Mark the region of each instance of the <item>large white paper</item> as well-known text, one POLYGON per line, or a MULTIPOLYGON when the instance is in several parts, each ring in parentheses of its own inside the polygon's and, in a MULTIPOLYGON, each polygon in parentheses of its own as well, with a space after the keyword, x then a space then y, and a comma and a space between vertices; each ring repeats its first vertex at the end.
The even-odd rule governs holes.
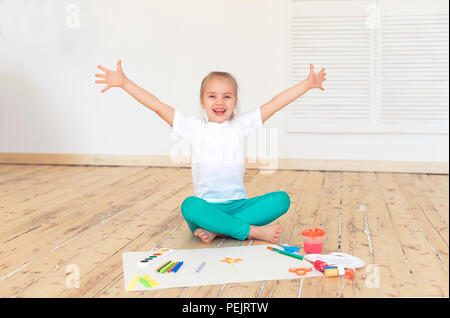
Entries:
POLYGON ((312 264, 305 260, 300 260, 268 250, 267 246, 281 249, 276 245, 259 245, 255 246, 244 246, 220 248, 212 248, 177 250, 173 250, 166 255, 162 255, 143 266, 141 260, 155 253, 156 250, 145 252, 131 252, 123 253, 123 263, 125 287, 125 291, 137 291, 170 288, 245 282, 305 278, 324 275, 320 272, 314 269, 312 264), (169 261, 183 261, 183 264, 176 273, 160 273, 155 271, 161 266, 169 261), (290 272, 288 268, 302 268, 313 268, 303 276, 299 276, 295 273, 290 272), (151 278, 152 284, 157 286, 147 287, 142 284, 136 276, 146 276, 151 278), (205 265, 199 272, 195 272, 204 261, 205 265))

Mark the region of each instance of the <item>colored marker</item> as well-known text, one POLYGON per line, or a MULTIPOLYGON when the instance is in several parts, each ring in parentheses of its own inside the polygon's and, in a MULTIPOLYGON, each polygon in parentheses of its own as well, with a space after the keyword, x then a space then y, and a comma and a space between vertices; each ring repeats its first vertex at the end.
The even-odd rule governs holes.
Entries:
POLYGON ((181 266, 181 262, 180 261, 177 265, 177 266, 171 271, 175 273, 179 266, 181 266))
POLYGON ((174 262, 171 261, 167 266, 163 268, 158 272, 163 273, 164 273, 172 266, 174 262))
POLYGON ((202 269, 206 262, 203 262, 198 268, 196 271, 197 274, 201 269, 202 269))
POLYGON ((298 259, 303 260, 303 256, 301 255, 291 253, 284 251, 282 251, 278 249, 268 246, 267 249, 277 252, 284 255, 292 257, 298 259))
POLYGON ((185 262, 181 261, 173 271, 175 274, 183 264, 185 262))
POLYGON ((162 269, 170 263, 172 262, 170 261, 169 261, 157 269, 155 270, 158 272, 160 272, 161 268, 162 269))
POLYGON ((167 271, 169 274, 173 269, 178 263, 179 262, 174 262, 169 268, 167 271))

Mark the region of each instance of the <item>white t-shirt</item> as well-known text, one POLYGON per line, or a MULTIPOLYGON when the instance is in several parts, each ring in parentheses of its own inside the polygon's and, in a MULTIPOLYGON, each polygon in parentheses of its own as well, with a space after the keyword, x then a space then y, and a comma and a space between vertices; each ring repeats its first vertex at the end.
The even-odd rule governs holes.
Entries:
POLYGON ((208 202, 223 202, 240 199, 247 198, 246 191, 243 184, 245 168, 245 138, 255 130, 262 128, 262 121, 260 107, 254 110, 243 114, 236 115, 233 119, 222 123, 210 122, 188 115, 176 110, 175 112, 172 130, 186 140, 190 145, 191 167, 195 196, 204 199, 208 202))

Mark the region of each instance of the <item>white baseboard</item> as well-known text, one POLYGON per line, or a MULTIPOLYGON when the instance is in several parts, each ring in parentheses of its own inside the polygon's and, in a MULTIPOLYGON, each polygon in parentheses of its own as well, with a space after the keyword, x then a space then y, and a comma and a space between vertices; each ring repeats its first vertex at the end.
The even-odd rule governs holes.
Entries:
MULTIPOLYGON (((449 162, 416 162, 394 161, 349 160, 331 160, 291 159, 283 158, 270 160, 258 159, 247 159, 247 168, 252 169, 275 170, 301 170, 334 171, 377 172, 416 173, 439 174, 449 174, 449 162)), ((187 157, 182 157, 174 158, 169 156, 147 155, 125 155, 103 154, 62 154, 40 153, 0 153, 0 164, 37 164, 72 165, 97 165, 120 166, 145 166, 168 167, 190 167, 190 159, 187 157)))

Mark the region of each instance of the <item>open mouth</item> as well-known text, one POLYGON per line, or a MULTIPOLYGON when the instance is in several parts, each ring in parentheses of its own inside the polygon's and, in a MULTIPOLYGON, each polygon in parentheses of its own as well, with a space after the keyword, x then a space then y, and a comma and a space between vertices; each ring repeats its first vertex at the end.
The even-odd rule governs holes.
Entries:
POLYGON ((213 111, 214 111, 216 115, 220 116, 224 115, 224 114, 226 111, 226 109, 222 108, 216 108, 218 109, 213 109, 213 111))

